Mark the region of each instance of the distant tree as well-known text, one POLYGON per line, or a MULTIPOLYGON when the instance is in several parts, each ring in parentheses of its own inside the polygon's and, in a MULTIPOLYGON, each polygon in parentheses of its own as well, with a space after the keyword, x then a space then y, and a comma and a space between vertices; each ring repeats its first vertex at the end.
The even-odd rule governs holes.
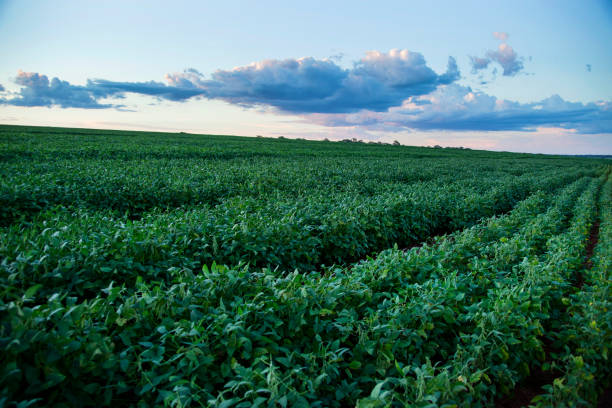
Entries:
POLYGON ((282 136, 278 136, 278 139, 287 139, 285 137, 281 135, 282 136))
POLYGON ((395 140, 393 142, 394 147, 395 146, 399 146, 401 145, 399 141, 395 140))
POLYGON ((323 138, 325 139, 323 141, 327 142, 331 141, 327 138, 323 138))
POLYGON ((439 149, 443 148, 439 145, 435 145, 434 148, 439 149))

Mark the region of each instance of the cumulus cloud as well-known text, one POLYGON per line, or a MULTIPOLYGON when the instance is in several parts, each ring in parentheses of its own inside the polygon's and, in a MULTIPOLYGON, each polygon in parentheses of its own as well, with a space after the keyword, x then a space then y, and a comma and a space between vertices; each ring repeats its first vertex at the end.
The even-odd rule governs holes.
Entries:
POLYGON ((320 124, 330 126, 359 126, 377 130, 396 131, 411 129, 426 130, 479 131, 506 131, 510 130, 531 131, 539 127, 552 127, 566 129, 575 129, 583 133, 612 133, 612 102, 584 103, 567 102, 557 94, 536 103, 521 103, 500 99, 482 92, 475 91, 468 87, 453 84, 439 88, 428 95, 408 98, 401 107, 393 108, 386 112, 363 112, 341 115, 316 115, 313 119, 320 124))
POLYGON ((1 84, 0 85, 0 92, 4 92, 5 90, 4 86, 1 84))
POLYGON ((470 56, 470 59, 472 67, 472 73, 476 73, 481 70, 486 69, 490 63, 497 63, 502 67, 504 76, 514 76, 524 68, 524 58, 519 56, 513 48, 506 42, 509 36, 507 33, 499 32, 494 32, 493 34, 501 43, 496 50, 488 50, 484 57, 480 57, 470 56))
POLYGON ((399 106, 407 97, 429 93, 440 85, 452 83, 460 77, 455 59, 450 57, 445 74, 437 74, 429 67, 421 54, 404 50, 392 50, 388 53, 373 51, 368 53, 350 69, 343 69, 331 60, 317 60, 313 58, 278 60, 267 60, 230 70, 219 70, 212 74, 211 79, 206 79, 194 69, 183 73, 168 75, 167 79, 170 84, 193 89, 200 89, 207 98, 224 100, 230 103, 246 106, 267 105, 286 112, 299 113, 343 113, 363 110, 384 111, 393 106, 399 106))
POLYGON ((51 106, 91 108, 113 107, 110 105, 102 105, 97 102, 99 98, 120 97, 127 93, 149 95, 173 101, 182 101, 195 97, 218 99, 242 106, 269 106, 284 112, 299 113, 344 113, 362 110, 384 111, 393 106, 399 106, 407 97, 427 94, 441 85, 449 84, 459 79, 460 75, 455 59, 450 56, 446 72, 439 75, 429 67, 421 54, 405 50, 392 50, 387 53, 372 51, 348 69, 344 69, 330 59, 317 60, 312 57, 281 60, 266 60, 230 70, 216 70, 209 79, 193 68, 183 72, 165 75, 167 83, 155 82, 119 82, 100 79, 88 80, 86 86, 76 86, 55 78, 50 83, 46 75, 20 72, 16 82, 23 87, 18 98, 4 99, 4 103, 26 106, 51 106))
POLYGON ((487 57, 492 61, 496 62, 502 66, 503 70, 503 76, 513 76, 515 75, 524 68, 522 58, 519 58, 517 54, 513 48, 505 43, 501 43, 496 51, 491 50, 486 53, 487 57))

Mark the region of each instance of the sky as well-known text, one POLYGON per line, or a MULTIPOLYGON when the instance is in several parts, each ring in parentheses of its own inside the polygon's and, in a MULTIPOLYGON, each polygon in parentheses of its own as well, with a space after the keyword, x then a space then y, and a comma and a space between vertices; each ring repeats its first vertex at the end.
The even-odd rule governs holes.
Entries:
POLYGON ((612 2, 603 0, 557 1, 321 1, 298 2, 284 1, 103 1, 0 0, 0 123, 13 124, 166 131, 337 140, 353 138, 421 146, 436 145, 523 152, 566 154, 612 154, 612 2))

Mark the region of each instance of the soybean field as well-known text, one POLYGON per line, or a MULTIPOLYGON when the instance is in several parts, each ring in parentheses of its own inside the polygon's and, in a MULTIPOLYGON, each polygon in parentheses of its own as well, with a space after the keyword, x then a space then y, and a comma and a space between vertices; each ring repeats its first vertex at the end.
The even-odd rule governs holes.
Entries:
POLYGON ((105 130, 0 126, 0 407, 153 406, 190 407, 593 407, 612 383, 612 164, 611 160, 384 144, 105 130))

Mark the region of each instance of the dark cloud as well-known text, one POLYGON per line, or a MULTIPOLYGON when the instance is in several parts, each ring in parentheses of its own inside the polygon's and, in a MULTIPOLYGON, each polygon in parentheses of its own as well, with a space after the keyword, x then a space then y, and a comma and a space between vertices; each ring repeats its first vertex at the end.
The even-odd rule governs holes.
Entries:
POLYGON ((284 112, 299 113, 344 113, 362 110, 384 111, 393 106, 399 106, 406 98, 430 93, 440 85, 450 84, 460 77, 455 59, 450 56, 446 73, 437 74, 429 67, 421 54, 404 50, 393 50, 388 53, 370 52, 350 69, 344 69, 330 59, 320 60, 309 58, 278 60, 268 60, 229 70, 218 70, 208 79, 195 69, 188 69, 181 73, 166 75, 167 84, 159 82, 119 82, 100 79, 88 80, 86 86, 76 86, 55 78, 50 83, 46 75, 20 72, 16 82, 23 87, 18 97, 11 99, 3 99, 4 103, 26 106, 50 106, 90 108, 104 108, 117 106, 98 104, 99 98, 120 97, 127 93, 148 95, 173 101, 182 101, 195 97, 224 100, 229 103, 248 107, 259 106, 269 106, 284 112))
POLYGON ((612 133, 612 103, 608 102, 590 103, 586 104, 569 102, 556 95, 538 102, 525 104, 499 99, 481 92, 476 92, 469 88, 453 84, 439 88, 429 95, 410 98, 400 107, 391 109, 385 113, 368 112, 340 115, 318 115, 313 118, 317 123, 330 126, 362 126, 379 130, 396 131, 409 129, 428 130, 478 131, 529 131, 541 127, 556 127, 584 133, 612 133))
POLYGON ((151 81, 147 82, 118 82, 101 79, 96 79, 92 80, 88 80, 86 87, 95 97, 109 97, 121 95, 125 93, 132 93, 159 97, 173 101, 181 101, 195 96, 202 95, 205 91, 189 87, 182 87, 170 86, 160 82, 151 81))
POLYGON ((23 86, 14 98, 0 98, 0 103, 27 107, 42 106, 46 107, 57 106, 64 108, 82 108, 91 109, 114 108, 123 108, 123 105, 100 103, 100 99, 111 97, 121 98, 126 93, 132 93, 155 96, 166 99, 176 101, 184 100, 191 97, 204 94, 202 90, 198 90, 171 86, 166 85, 160 82, 117 82, 100 79, 88 80, 86 86, 74 85, 57 78, 50 80, 46 75, 19 71, 14 83, 23 86))
POLYGON ((509 45, 506 42, 509 36, 507 33, 499 32, 494 32, 493 35, 502 42, 498 47, 497 50, 491 50, 487 51, 484 57, 480 57, 470 56, 470 60, 472 68, 472 73, 477 73, 477 72, 487 68, 492 63, 497 63, 502 67, 504 76, 514 76, 524 68, 524 57, 519 57, 515 50, 509 45))

